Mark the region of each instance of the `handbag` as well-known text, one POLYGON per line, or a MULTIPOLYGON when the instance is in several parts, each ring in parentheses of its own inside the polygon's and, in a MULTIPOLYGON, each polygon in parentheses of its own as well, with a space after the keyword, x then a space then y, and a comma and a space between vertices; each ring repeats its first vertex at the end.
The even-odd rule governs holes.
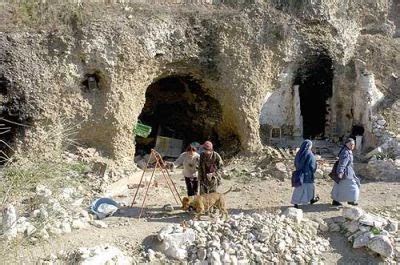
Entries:
POLYGON ((296 170, 292 172, 291 183, 293 188, 294 186, 295 188, 301 186, 303 183, 301 175, 303 174, 301 170, 296 170))
POLYGON ((339 178, 337 173, 337 169, 339 162, 339 160, 336 160, 334 164, 330 173, 329 172, 329 177, 338 184, 339 184, 339 183, 341 179, 342 178, 339 178))

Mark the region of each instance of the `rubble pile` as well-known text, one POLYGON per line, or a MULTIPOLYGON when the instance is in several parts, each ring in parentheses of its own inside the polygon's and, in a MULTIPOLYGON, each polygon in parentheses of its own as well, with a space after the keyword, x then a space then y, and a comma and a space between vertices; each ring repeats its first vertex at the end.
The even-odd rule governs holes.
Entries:
POLYGON ((396 135, 393 131, 388 130, 386 120, 380 115, 374 115, 373 118, 373 131, 374 135, 378 137, 380 143, 383 143, 375 149, 366 154, 365 158, 369 160, 364 173, 369 178, 377 180, 389 180, 398 179, 398 176, 400 176, 400 135, 396 135))
MULTIPOLYGON (((243 178, 251 180, 257 179, 262 180, 276 179, 282 181, 284 181, 291 178, 291 174, 294 169, 294 158, 296 150, 292 150, 291 154, 286 150, 279 152, 276 148, 267 146, 263 148, 262 152, 258 156, 242 157, 236 157, 230 160, 227 166, 225 166, 223 177, 226 179, 238 179, 243 178)), ((327 178, 332 168, 333 162, 328 160, 322 159, 320 155, 316 155, 318 166, 315 175, 316 179, 327 178)))
POLYGON ((317 235, 320 224, 310 220, 304 220, 302 209, 288 208, 283 214, 259 213, 231 215, 228 220, 206 221, 189 221, 187 227, 183 226, 173 225, 164 228, 158 233, 157 237, 160 242, 157 251, 149 249, 147 256, 150 261, 159 261, 169 258, 188 261, 196 264, 207 262, 213 264, 248 264, 252 262, 285 262, 308 263, 320 260, 320 254, 329 249, 329 242, 317 235))
POLYGON ((40 260, 35 264, 42 265, 65 264, 97 265, 127 265, 134 264, 132 258, 125 255, 121 250, 114 246, 107 246, 99 246, 88 248, 80 248, 69 253, 61 252, 57 255, 52 255, 40 260))
POLYGON ((336 217, 331 219, 329 225, 330 230, 334 232, 341 232, 345 234, 349 242, 351 242, 353 248, 366 248, 373 253, 378 254, 389 262, 395 263, 400 261, 400 234, 398 228, 398 222, 391 219, 384 218, 380 216, 367 213, 358 207, 345 207, 342 211, 342 216, 336 217))
POLYGON ((26 215, 18 218, 16 210, 8 211, 3 213, 3 220, 15 219, 16 221, 9 225, 3 225, 3 233, 10 239, 19 236, 28 238, 31 242, 35 242, 39 240, 47 240, 52 236, 70 233, 74 230, 86 228, 92 225, 100 228, 108 226, 100 221, 95 221, 83 205, 83 202, 87 202, 86 198, 83 194, 83 189, 79 187, 77 188, 70 187, 62 188, 58 194, 54 194, 50 189, 43 185, 38 185, 36 188, 35 196, 29 200, 29 207, 33 207, 33 210, 26 215))

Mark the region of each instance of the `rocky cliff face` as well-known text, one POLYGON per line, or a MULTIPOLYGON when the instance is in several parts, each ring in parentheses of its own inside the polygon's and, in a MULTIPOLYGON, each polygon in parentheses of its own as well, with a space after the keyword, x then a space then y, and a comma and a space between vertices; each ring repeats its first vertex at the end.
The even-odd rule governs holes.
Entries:
MULTIPOLYGON (((97 148, 105 155, 122 162, 131 160, 136 150, 132 130, 145 105, 147 88, 161 79, 187 77, 196 82, 207 96, 216 100, 220 104, 219 123, 213 124, 211 138, 226 147, 233 138, 238 139, 242 150, 256 151, 267 136, 270 127, 281 127, 285 135, 293 135, 297 128, 296 115, 312 122, 322 118, 313 116, 303 117, 307 107, 301 106, 301 114, 293 108, 294 96, 293 87, 298 84, 300 92, 300 102, 313 102, 304 98, 314 94, 305 90, 305 86, 329 89, 320 100, 323 116, 321 132, 311 136, 339 137, 350 134, 354 125, 363 126, 368 132, 368 117, 361 119, 355 118, 357 90, 364 89, 359 80, 360 74, 368 73, 374 75, 375 88, 384 94, 384 98, 371 107, 372 114, 380 112, 391 116, 394 122, 400 113, 390 109, 399 99, 400 52, 396 16, 394 15, 399 8, 398 1, 380 0, 349 1, 321 0, 271 0, 248 3, 202 4, 146 4, 133 1, 122 3, 65 3, 61 8, 47 3, 31 5, 4 5, 0 39, 0 68, 3 117, 29 125, 23 131, 15 129, 10 136, 21 148, 38 146, 38 139, 42 139, 52 125, 63 121, 76 129, 76 138, 80 143, 97 148), (326 76, 308 77, 323 68, 326 76), (329 64, 321 63, 322 58, 328 59, 329 64)), ((59 147, 62 136, 39 145, 42 149, 59 147)), ((379 143, 370 129, 370 138, 379 143)), ((196 94, 188 88, 187 94, 196 94)))

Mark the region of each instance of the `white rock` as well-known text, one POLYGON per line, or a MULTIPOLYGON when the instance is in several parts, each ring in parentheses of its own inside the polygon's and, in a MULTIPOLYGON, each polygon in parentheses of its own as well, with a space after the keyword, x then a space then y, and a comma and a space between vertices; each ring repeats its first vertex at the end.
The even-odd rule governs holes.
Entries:
POLYGON ((303 218, 303 211, 300 209, 298 209, 290 207, 284 211, 283 215, 294 220, 298 223, 300 223, 303 218))
POLYGON ((28 221, 25 227, 25 231, 24 232, 25 236, 29 237, 33 235, 36 231, 35 225, 34 227, 30 222, 29 224, 28 221))
POLYGON ((90 224, 98 228, 107 228, 108 226, 105 222, 98 220, 93 220, 88 222, 90 223, 90 224))
POLYGON ((357 207, 344 207, 342 210, 342 215, 346 218, 352 220, 357 220, 362 216, 364 215, 364 211, 361 208, 357 207))
POLYGON ((217 251, 213 251, 210 256, 210 264, 213 265, 222 265, 221 258, 220 260, 220 255, 217 251))
POLYGON ((198 248, 197 252, 197 256, 200 261, 204 261, 206 259, 207 255, 207 250, 205 248, 201 247, 199 248, 198 248))
POLYGON ((8 204, 3 208, 2 215, 2 221, 3 233, 5 237, 9 240, 16 237, 18 232, 17 227, 17 214, 16 210, 14 206, 10 204, 8 204))
POLYGON ((69 187, 65 188, 63 188, 61 192, 60 197, 61 198, 64 200, 68 202, 68 201, 72 201, 73 197, 74 197, 74 193, 76 192, 75 188, 69 187))
POLYGON ((77 220, 73 220, 71 226, 74 229, 82 229, 87 227, 87 224, 81 220, 79 219, 75 219, 77 220))
POLYGON ((163 210, 167 212, 173 212, 174 210, 173 206, 171 204, 167 204, 163 206, 163 210))
POLYGON ((368 244, 368 248, 377 253, 385 257, 390 257, 393 253, 393 247, 391 243, 389 238, 387 236, 383 236, 379 235, 371 239, 368 244))
POLYGON ((382 228, 388 224, 387 220, 381 217, 375 215, 369 214, 364 214, 359 220, 360 223, 365 225, 372 226, 380 228, 382 228))
POLYGON ((128 265, 132 264, 132 258, 125 256, 122 251, 117 248, 113 246, 96 246, 98 247, 86 248, 80 248, 74 252, 70 254, 70 260, 71 264, 76 262, 78 259, 82 265, 96 265, 100 264, 109 265, 128 265))
POLYGON ((370 232, 364 232, 359 235, 360 236, 355 237, 353 244, 353 248, 359 248, 367 246, 370 240, 373 236, 374 235, 370 232))
POLYGON ((48 188, 43 185, 37 185, 36 190, 36 195, 41 202, 48 202, 52 194, 52 191, 48 189, 48 188))
POLYGON ((393 220, 388 220, 388 224, 386 228, 387 231, 390 232, 397 232, 398 230, 398 222, 393 220))
POLYGON ((348 232, 352 233, 356 232, 359 228, 359 224, 358 221, 354 220, 356 221, 346 222, 344 226, 347 230, 348 232))
POLYGON ((60 228, 63 234, 64 233, 71 233, 72 231, 71 226, 69 222, 64 221, 60 226, 60 228))
MULTIPOLYGON (((160 246, 160 249, 164 254, 168 256, 176 259, 181 260, 185 259, 187 256, 187 251, 183 248, 184 246, 192 244, 196 238, 194 230, 189 228, 184 231, 185 232, 180 233, 166 234, 162 236, 162 242, 160 246)), ((172 231, 174 230, 173 228, 172 231)))
POLYGON ((164 227, 157 233, 157 237, 159 241, 160 241, 164 240, 165 236, 172 233, 174 231, 174 227, 173 225, 169 225, 165 227, 164 227))
POLYGON ((377 122, 378 125, 383 126, 386 124, 386 121, 383 119, 379 120, 377 122))

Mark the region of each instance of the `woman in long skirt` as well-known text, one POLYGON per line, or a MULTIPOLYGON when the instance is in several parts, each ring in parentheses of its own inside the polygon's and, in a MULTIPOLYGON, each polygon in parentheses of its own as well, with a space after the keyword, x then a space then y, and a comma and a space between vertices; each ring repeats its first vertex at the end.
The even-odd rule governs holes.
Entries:
POLYGON ((319 197, 315 195, 314 174, 317 168, 316 160, 314 155, 311 150, 312 146, 312 142, 309 140, 305 140, 302 144, 299 151, 297 153, 295 159, 295 164, 296 170, 292 176, 292 186, 294 187, 291 202, 297 209, 299 204, 312 204, 318 201, 319 197))
POLYGON ((351 205, 358 205, 357 201, 359 200, 360 181, 355 174, 353 167, 353 156, 352 151, 355 147, 355 143, 354 139, 350 138, 346 140, 345 144, 339 153, 339 161, 337 171, 338 176, 341 180, 337 183, 334 184, 331 194, 333 200, 332 205, 338 206, 342 205, 341 202, 347 202, 351 205))

